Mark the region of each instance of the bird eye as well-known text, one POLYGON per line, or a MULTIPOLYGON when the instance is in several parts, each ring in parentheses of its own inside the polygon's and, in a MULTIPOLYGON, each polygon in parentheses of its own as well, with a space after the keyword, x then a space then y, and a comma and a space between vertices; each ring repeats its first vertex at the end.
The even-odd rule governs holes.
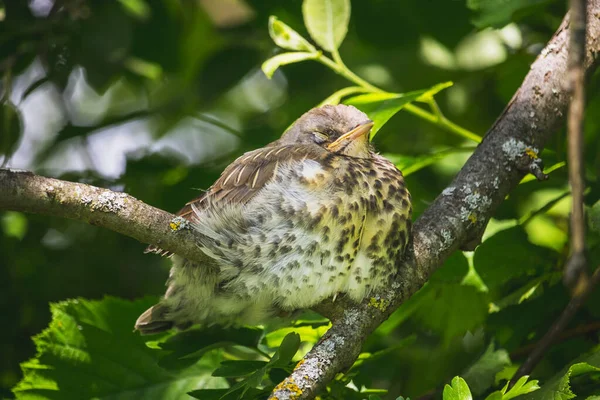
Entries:
POLYGON ((322 132, 314 131, 313 134, 315 138, 315 142, 318 144, 324 143, 324 142, 328 140, 328 136, 322 132))

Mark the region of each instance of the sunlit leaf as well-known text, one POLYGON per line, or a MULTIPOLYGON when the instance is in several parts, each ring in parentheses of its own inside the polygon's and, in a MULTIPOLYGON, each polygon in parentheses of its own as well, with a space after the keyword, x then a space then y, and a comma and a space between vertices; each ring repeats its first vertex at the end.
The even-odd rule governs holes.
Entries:
POLYGON ((533 392, 540 388, 537 380, 532 380, 528 381, 529 376, 523 376, 517 380, 512 388, 508 392, 503 395, 503 400, 509 400, 513 398, 533 392))
POLYGON ((572 391, 570 384, 570 379, 587 373, 596 372, 600 372, 600 368, 586 363, 578 363, 570 366, 567 370, 556 375, 551 379, 545 382, 540 389, 528 397, 528 400, 544 400, 546 399, 567 400, 575 398, 578 396, 572 391))
POLYGON ((318 55, 318 53, 298 52, 289 52, 277 55, 265 61, 261 66, 262 70, 268 78, 271 78, 277 69, 282 66, 288 64, 295 63, 307 60, 315 59, 318 55))
MULTIPOLYGON (((546 174, 549 174, 554 171, 564 167, 567 163, 563 161, 555 164, 547 168, 545 168, 543 172, 546 174)), ((534 175, 530 174, 528 174, 518 183, 523 184, 528 182, 537 181, 537 179, 534 175)))
POLYGON ((346 35, 350 18, 350 0, 304 0, 302 7, 304 22, 310 35, 317 44, 326 51, 333 52, 337 50, 343 41, 346 35))
POLYGON ((280 47, 289 50, 312 52, 318 51, 305 39, 298 33, 286 24, 281 21, 275 16, 270 16, 269 21, 269 33, 274 42, 280 47))
POLYGON ((131 329, 133 322, 141 312, 154 303, 156 299, 148 299, 131 302, 108 297, 100 301, 72 300, 51 304, 52 320, 48 328, 34 338, 37 350, 36 358, 21 364, 25 377, 13 390, 18 399, 66 399, 100 398, 139 399, 180 398, 188 391, 200 386, 207 388, 222 388, 226 383, 220 378, 210 377, 209 359, 175 372, 170 372, 158 367, 158 359, 165 354, 162 350, 149 348, 142 337, 131 329))
POLYGON ((5 235, 8 237, 13 237, 22 240, 26 233, 27 233, 28 221, 24 214, 18 212, 6 211, 0 221, 5 235))
POLYGON ((320 103, 319 103, 318 107, 329 104, 331 105, 335 105, 339 104, 342 99, 353 94, 364 92, 367 91, 363 88, 358 86, 354 86, 350 87, 344 88, 335 92, 320 103))
POLYGON ((446 384, 444 388, 443 395, 443 400, 472 400, 472 396, 467 383, 461 377, 456 377, 451 380, 451 385, 446 384))
POLYGON ((344 101, 345 104, 352 105, 365 112, 374 123, 371 133, 372 138, 385 123, 405 106, 409 103, 415 101, 423 101, 452 84, 449 82, 436 85, 431 88, 401 94, 389 93, 372 93, 355 96, 344 101))
POLYGON ((396 165, 397 168, 401 170, 404 176, 408 176, 441 160, 451 155, 458 153, 472 153, 476 147, 462 147, 452 148, 434 153, 420 156, 411 156, 392 154, 386 154, 385 156, 396 165))

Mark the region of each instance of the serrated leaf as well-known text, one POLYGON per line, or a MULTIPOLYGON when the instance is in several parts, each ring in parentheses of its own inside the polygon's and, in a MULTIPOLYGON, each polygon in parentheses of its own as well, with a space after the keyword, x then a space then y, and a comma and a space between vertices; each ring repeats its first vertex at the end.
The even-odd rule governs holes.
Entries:
POLYGON ((16 149, 21 137, 23 130, 21 113, 12 103, 7 102, 1 105, 0 114, 0 156, 4 156, 4 162, 1 164, 5 164, 16 149))
POLYGON ((570 386, 570 379, 579 376, 591 373, 596 373, 600 372, 600 350, 594 353, 581 357, 574 363, 564 369, 542 385, 541 389, 518 399, 521 400, 544 400, 548 399, 561 400, 569 400, 577 397, 577 394, 573 393, 570 386))
POLYGON ((34 338, 37 351, 36 358, 22 364, 24 377, 13 389, 17 399, 71 399, 98 398, 141 399, 180 398, 184 393, 197 387, 216 388, 223 387, 226 383, 220 378, 211 378, 208 362, 200 362, 174 373, 158 367, 158 360, 165 353, 159 349, 152 349, 147 346, 144 338, 130 328, 138 315, 154 303, 156 299, 146 299, 133 302, 108 297, 100 301, 72 300, 51 304, 52 320, 48 328, 34 338))
POLYGON ((304 22, 311 37, 320 47, 327 51, 332 52, 337 51, 344 39, 346 35, 350 18, 350 0, 304 0, 302 7, 304 22))
POLYGON ((415 101, 432 96, 445 88, 450 86, 451 82, 436 85, 431 88, 401 94, 387 93, 371 93, 352 97, 344 101, 345 104, 352 105, 366 113, 374 123, 371 133, 372 138, 385 123, 405 106, 409 103, 415 101))
POLYGON ((267 361, 239 360, 228 360, 221 362, 220 366, 212 373, 212 376, 227 377, 238 377, 247 375, 254 372, 259 369, 263 368, 267 365, 267 361))
POLYGON ((312 52, 317 52, 316 48, 313 46, 304 38, 298 33, 286 24, 281 21, 275 16, 270 16, 269 21, 269 32, 270 36, 279 47, 289 50, 312 52))
POLYGON ((443 400, 472 400, 472 396, 467 383, 461 377, 456 377, 451 380, 451 385, 446 384, 444 388, 443 395, 443 400))
POLYGON ((268 78, 272 78, 273 75, 278 68, 282 66, 307 60, 311 60, 316 58, 319 53, 297 52, 288 52, 281 54, 277 55, 267 60, 261 65, 261 69, 268 78))
POLYGON ((511 364, 510 358, 507 351, 503 349, 496 350, 494 344, 490 343, 486 350, 477 361, 470 366, 462 375, 463 377, 474 394, 479 395, 483 394, 486 391, 494 384, 496 374, 502 370, 506 366, 511 364))

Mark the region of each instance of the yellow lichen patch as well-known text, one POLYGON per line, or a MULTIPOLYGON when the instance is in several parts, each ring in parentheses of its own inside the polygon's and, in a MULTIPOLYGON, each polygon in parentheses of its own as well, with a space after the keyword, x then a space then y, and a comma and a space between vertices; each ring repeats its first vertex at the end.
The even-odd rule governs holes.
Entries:
POLYGON ((526 148, 525 151, 525 153, 532 159, 537 159, 538 157, 538 155, 536 151, 530 148, 526 148))
POLYGON ((382 298, 378 299, 373 297, 371 297, 369 301, 369 305, 381 311, 385 311, 385 310, 387 307, 387 302, 383 299, 382 298))
MULTIPOLYGON (((295 384, 295 382, 293 378, 288 378, 279 384, 274 388, 274 392, 276 392, 281 390, 285 390, 289 392, 290 393, 289 398, 290 400, 294 400, 300 398, 298 397, 302 394, 302 390, 295 384)), ((276 397, 273 398, 276 399, 276 397)))
POLYGON ((476 223, 478 219, 477 220, 477 216, 473 213, 469 214, 468 218, 470 222, 475 223, 476 223))
POLYGON ((176 231, 179 230, 181 223, 178 221, 171 221, 169 225, 172 231, 176 231))
POLYGON ((300 366, 304 364, 305 360, 303 359, 301 359, 296 365, 294 369, 295 370, 299 368, 300 366))

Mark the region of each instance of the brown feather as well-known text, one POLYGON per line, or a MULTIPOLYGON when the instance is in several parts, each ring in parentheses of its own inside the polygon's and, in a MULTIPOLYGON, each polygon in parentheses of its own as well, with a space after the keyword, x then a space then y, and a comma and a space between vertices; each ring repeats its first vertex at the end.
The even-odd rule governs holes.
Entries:
MULTIPOLYGON (((257 193, 271 181, 276 174, 280 164, 294 160, 299 160, 309 155, 315 158, 325 157, 329 152, 315 145, 279 145, 277 141, 265 147, 245 153, 228 166, 222 173, 220 177, 205 193, 187 203, 176 215, 191 221, 194 215, 194 208, 201 210, 207 207, 221 207, 228 204, 244 204, 251 200, 257 193)), ((153 245, 149 245, 145 252, 159 254, 163 256, 172 256, 172 253, 163 250, 153 245)))

